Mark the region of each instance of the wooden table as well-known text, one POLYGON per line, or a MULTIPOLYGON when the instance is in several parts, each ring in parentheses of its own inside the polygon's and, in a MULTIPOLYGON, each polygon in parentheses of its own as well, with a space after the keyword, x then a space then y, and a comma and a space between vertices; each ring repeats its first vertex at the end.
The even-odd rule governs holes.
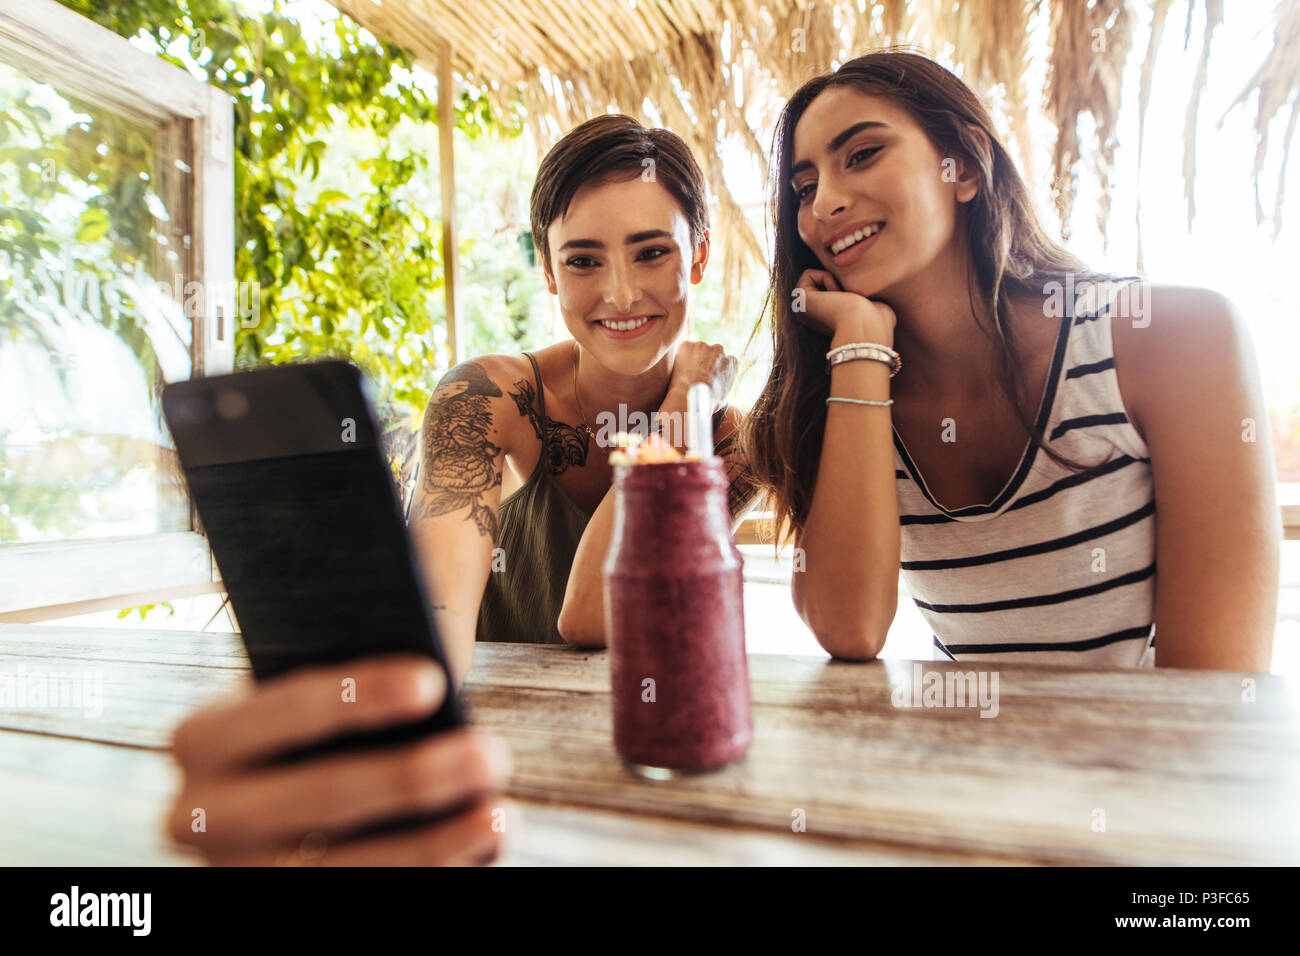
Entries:
MULTIPOLYGON (((747 759, 722 771, 664 782, 644 780, 624 770, 612 750, 607 654, 554 646, 481 645, 465 693, 477 723, 511 742, 516 764, 509 792, 524 812, 504 862, 519 864, 962 864, 967 863, 1300 864, 1300 693, 1283 677, 1216 672, 1098 672, 1020 665, 921 663, 922 673, 994 670, 998 673, 998 716, 984 719, 971 707, 895 707, 892 691, 917 679, 914 662, 837 663, 807 657, 750 656, 756 737, 747 759)), ((197 860, 164 840, 161 819, 179 780, 164 747, 177 720, 248 677, 247 663, 236 635, 0 624, 0 681, 38 672, 86 672, 103 677, 102 714, 66 707, 0 705, 0 864, 184 864, 197 860)))

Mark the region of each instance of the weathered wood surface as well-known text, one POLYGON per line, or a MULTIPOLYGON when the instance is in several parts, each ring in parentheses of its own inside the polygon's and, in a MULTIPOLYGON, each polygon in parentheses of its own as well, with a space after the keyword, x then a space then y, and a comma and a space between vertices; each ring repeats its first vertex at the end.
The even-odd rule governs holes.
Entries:
MULTIPOLYGON (((168 842, 161 823, 179 782, 179 772, 165 752, 0 730, 0 865, 135 866, 196 865, 202 861, 196 854, 168 842)), ((941 865, 1001 862, 875 846, 831 842, 809 835, 793 837, 753 830, 687 823, 659 817, 515 800, 520 825, 508 835, 500 865, 941 865)))
POLYGON ((248 662, 237 635, 227 634, 25 625, 0 625, 0 673, 31 676, 36 673, 72 675, 75 681, 102 682, 102 707, 70 706, 0 706, 0 727, 130 746, 160 748, 168 746, 172 729, 190 712, 248 679, 248 662))
MULTIPOLYGON (((895 708, 891 691, 914 680, 913 662, 842 663, 754 654, 750 659, 756 737, 747 759, 722 771, 665 782, 646 781, 623 770, 612 749, 607 655, 562 647, 480 645, 465 691, 475 722, 511 742, 516 768, 509 792, 527 803, 526 819, 556 839, 532 844, 540 857, 593 862, 621 841, 635 846, 652 819, 663 845, 706 863, 706 857, 774 861, 783 853, 834 852, 837 846, 893 859, 987 858, 1018 862, 1183 864, 1300 863, 1300 841, 1294 810, 1300 803, 1300 697, 1294 684, 1281 677, 1213 672, 1091 672, 983 662, 982 669, 998 672, 998 716, 982 719, 974 708, 895 708), (576 824, 595 820, 581 839, 576 824), (559 848, 569 829, 577 843, 559 848), (1253 680, 1253 702, 1242 689, 1253 680), (800 819, 807 832, 791 832, 800 819)), ((64 708, 3 709, 0 728, 137 747, 161 748, 184 713, 247 678, 243 655, 235 635, 105 630, 0 625, 0 671, 101 668, 105 676, 103 713, 96 718, 64 708)), ((922 672, 960 671, 962 665, 924 662, 922 672)), ((49 736, 24 737, 52 747, 49 736)))
MULTIPOLYGON (((511 645, 480 648, 468 690, 476 721, 511 740, 517 766, 511 792, 536 798, 559 792, 572 802, 785 831, 801 809, 809 833, 832 838, 891 842, 936 850, 986 853, 1047 862, 1163 864, 1300 862, 1294 807, 1300 804, 1300 707, 1295 688, 1279 677, 1223 673, 1153 672, 1080 672, 1022 665, 999 668, 999 713, 990 719, 967 709, 895 708, 891 688, 913 678, 912 662, 890 661, 863 665, 755 655, 750 658, 756 737, 746 761, 716 773, 664 783, 645 782, 620 770, 612 747, 605 655, 511 645), (1242 679, 1254 680, 1255 701, 1243 701, 1242 679)), ((923 671, 962 670, 959 665, 924 663, 923 671)))
POLYGON ((167 753, 36 734, 0 731, 0 850, 0 866, 73 865, 99 866, 184 865, 200 862, 198 857, 169 843, 163 831, 164 814, 177 788, 179 773, 167 753))

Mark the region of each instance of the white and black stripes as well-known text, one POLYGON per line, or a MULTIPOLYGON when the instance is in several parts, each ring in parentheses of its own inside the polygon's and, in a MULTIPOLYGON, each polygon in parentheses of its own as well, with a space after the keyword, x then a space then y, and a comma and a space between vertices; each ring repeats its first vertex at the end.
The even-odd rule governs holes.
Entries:
POLYGON ((1086 651, 1123 641, 1151 638, 1152 625, 1148 624, 1084 640, 1050 643, 1014 642, 1010 643, 973 645, 955 644, 948 646, 939 645, 951 659, 956 660, 955 654, 1000 654, 1010 651, 1014 652, 1051 651, 1086 651))
POLYGON ((1056 452, 1089 466, 1085 471, 1072 471, 1030 443, 1006 487, 990 503, 947 511, 934 500, 897 434, 895 438, 904 581, 933 630, 936 653, 958 660, 973 656, 1109 667, 1133 667, 1152 662, 1156 512, 1148 449, 1128 419, 1119 389, 1111 338, 1113 304, 1124 282, 1107 283, 1090 311, 1073 307, 1063 316, 1036 427, 1056 452))
POLYGON ((1068 369, 1066 375, 1067 379, 1080 377, 1087 375, 1109 370, 1114 368, 1114 359, 1112 357, 1095 362, 1078 365, 1076 365, 1068 369))
POLYGON ((1056 425, 1052 430, 1049 440, 1054 441, 1067 432, 1075 429, 1105 425, 1119 425, 1128 424, 1127 414, 1122 411, 1086 415, 1064 420, 1056 425))
POLYGON ((1002 562, 1083 544, 1111 534, 1155 514, 1155 504, 1153 500, 1130 513, 1091 528, 1038 543, 1003 549, 989 553, 961 558, 937 559, 926 561, 903 561, 901 566, 904 571, 941 570, 1002 562))
POLYGON ((948 614, 984 613, 1062 603, 1102 593, 1111 589, 1146 580, 1155 574, 1155 562, 1144 568, 1077 588, 980 603, 952 604, 931 604, 917 599, 916 603, 921 609, 948 614))

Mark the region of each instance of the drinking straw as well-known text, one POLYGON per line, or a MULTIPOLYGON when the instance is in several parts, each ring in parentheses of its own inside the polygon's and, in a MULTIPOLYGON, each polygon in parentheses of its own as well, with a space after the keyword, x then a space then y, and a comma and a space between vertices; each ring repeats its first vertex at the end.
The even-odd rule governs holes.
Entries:
POLYGON ((712 455, 712 439, 711 388, 707 384, 700 383, 690 386, 688 392, 688 411, 686 425, 687 453, 701 458, 712 455))

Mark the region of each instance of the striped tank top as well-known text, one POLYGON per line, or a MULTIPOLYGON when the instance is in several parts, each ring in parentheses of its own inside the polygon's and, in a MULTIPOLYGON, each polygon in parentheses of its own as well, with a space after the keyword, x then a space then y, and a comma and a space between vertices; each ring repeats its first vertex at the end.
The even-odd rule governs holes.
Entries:
POLYGON ((1035 426, 1052 448, 1075 461, 1099 468, 1075 473, 1029 443, 1012 477, 992 502, 949 511, 936 502, 895 431, 896 480, 901 524, 901 572, 907 588, 934 633, 935 657, 954 660, 999 659, 1104 668, 1150 666, 1154 663, 1155 503, 1148 447, 1125 415, 1115 369, 1110 321, 1125 280, 1082 285, 1073 301, 1066 302, 1035 426))

